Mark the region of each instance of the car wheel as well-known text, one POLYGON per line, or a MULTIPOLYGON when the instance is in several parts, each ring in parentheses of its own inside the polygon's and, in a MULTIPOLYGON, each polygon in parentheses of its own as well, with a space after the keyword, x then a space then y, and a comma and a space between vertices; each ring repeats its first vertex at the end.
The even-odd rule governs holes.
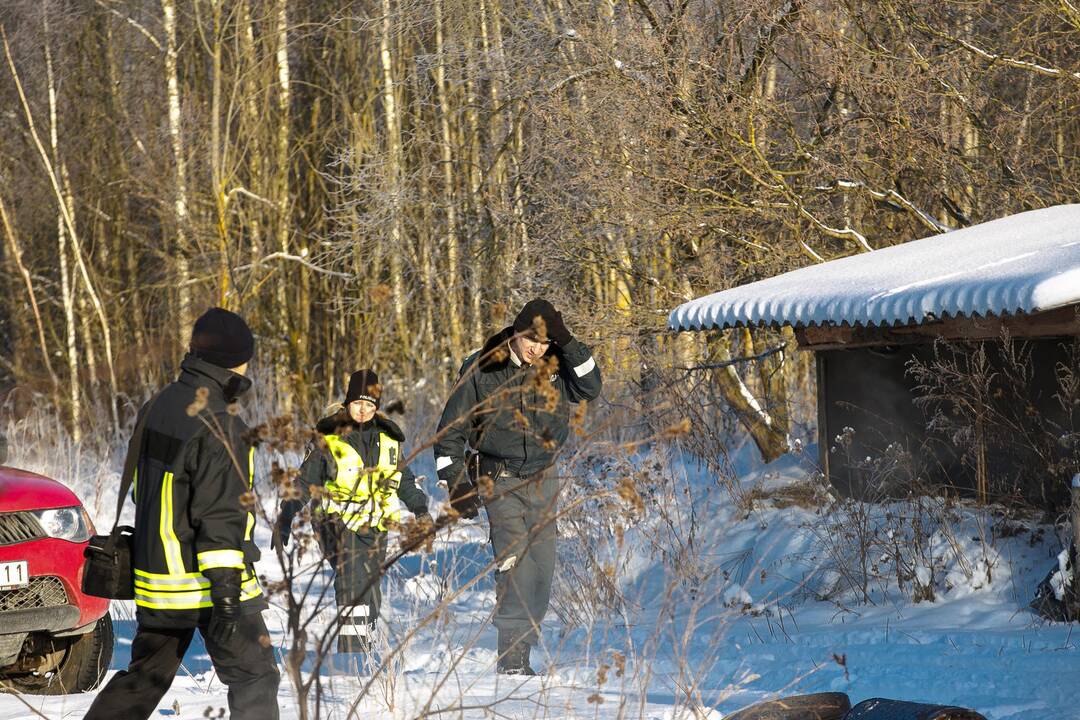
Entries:
POLYGON ((94 689, 101 683, 111 663, 114 637, 111 615, 106 614, 96 624, 91 632, 71 637, 53 638, 45 642, 47 654, 53 664, 52 671, 11 676, 0 682, 0 690, 6 684, 10 689, 27 694, 52 695, 79 693, 94 689))

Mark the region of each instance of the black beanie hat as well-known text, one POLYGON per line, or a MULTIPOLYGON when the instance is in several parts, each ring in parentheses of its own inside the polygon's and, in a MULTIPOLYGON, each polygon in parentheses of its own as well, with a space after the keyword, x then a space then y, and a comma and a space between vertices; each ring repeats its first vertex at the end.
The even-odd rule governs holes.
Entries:
POLYGON ((197 319, 193 327, 189 350, 197 357, 217 366, 230 369, 238 367, 249 361, 254 353, 255 340, 250 328, 240 316, 222 308, 215 307, 208 310, 197 319))
MULTIPOLYGON (((513 329, 516 334, 535 334, 535 317, 542 318, 546 326, 552 325, 557 312, 554 306, 544 298, 537 298, 527 302, 514 320, 513 329)), ((545 334, 550 338, 550 330, 545 334)))
POLYGON ((378 408, 380 404, 381 390, 378 375, 372 369, 362 369, 351 374, 344 404, 348 406, 351 402, 358 400, 367 400, 371 402, 378 408))

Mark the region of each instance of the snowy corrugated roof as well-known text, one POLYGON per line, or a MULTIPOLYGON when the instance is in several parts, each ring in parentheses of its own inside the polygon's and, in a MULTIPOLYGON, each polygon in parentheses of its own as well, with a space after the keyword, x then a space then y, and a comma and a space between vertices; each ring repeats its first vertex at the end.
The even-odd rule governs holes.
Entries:
POLYGON ((976 314, 980 316, 1042 311, 1080 302, 1080 205, 1073 204, 1034 210, 920 240, 815 265, 702 297, 679 306, 668 316, 671 330, 690 330, 765 325, 889 325, 919 323, 927 319, 976 314))

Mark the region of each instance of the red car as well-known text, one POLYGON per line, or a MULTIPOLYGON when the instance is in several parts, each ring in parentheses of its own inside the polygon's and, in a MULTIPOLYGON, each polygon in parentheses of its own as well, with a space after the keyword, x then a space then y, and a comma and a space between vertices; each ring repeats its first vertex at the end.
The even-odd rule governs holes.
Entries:
POLYGON ((113 647, 113 631, 108 600, 83 594, 80 589, 84 562, 84 550, 94 529, 76 494, 61 484, 44 476, 0 466, 0 690, 6 688, 34 694, 60 694, 90 691, 101 682, 111 662, 113 647))

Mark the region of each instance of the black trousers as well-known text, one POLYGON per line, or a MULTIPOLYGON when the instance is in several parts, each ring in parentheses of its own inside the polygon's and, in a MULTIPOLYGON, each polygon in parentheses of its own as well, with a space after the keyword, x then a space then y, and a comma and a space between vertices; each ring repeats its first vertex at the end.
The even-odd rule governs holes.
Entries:
POLYGON ((485 501, 490 527, 490 537, 496 564, 496 605, 494 623, 498 630, 500 649, 518 642, 534 645, 538 642, 540 626, 549 606, 556 558, 556 524, 558 479, 553 472, 543 471, 526 479, 510 476, 497 478, 493 496, 485 501))
MULTIPOLYGON (((98 694, 83 720, 145 720, 150 717, 170 686, 194 635, 195 628, 175 629, 148 628, 139 624, 132 644, 131 661, 127 670, 118 672, 98 694)), ((279 675, 268 633, 260 613, 242 616, 234 637, 222 646, 207 638, 207 621, 198 625, 219 678, 228 688, 228 702, 231 720, 277 720, 279 716, 277 697, 279 675)))
POLYGON ((337 606, 341 609, 341 637, 350 637, 370 638, 379 615, 382 597, 381 586, 381 567, 387 555, 387 533, 381 531, 355 532, 348 529, 338 517, 332 516, 323 520, 319 526, 319 539, 324 555, 334 568, 334 586, 337 606))

